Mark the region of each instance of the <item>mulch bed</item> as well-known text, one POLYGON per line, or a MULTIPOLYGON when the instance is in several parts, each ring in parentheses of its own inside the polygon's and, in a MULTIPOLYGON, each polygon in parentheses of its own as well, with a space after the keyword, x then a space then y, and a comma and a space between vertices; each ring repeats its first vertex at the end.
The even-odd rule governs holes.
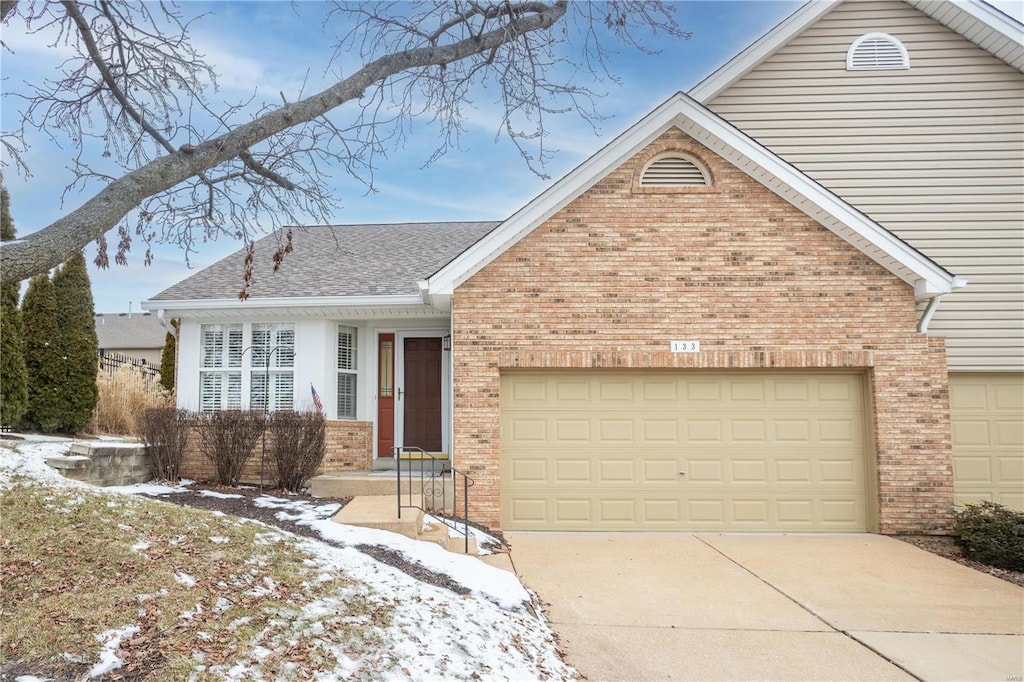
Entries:
POLYGON ((1024 572, 1010 570, 998 568, 964 557, 961 551, 951 536, 916 536, 897 536, 900 540, 916 546, 924 550, 1017 585, 1024 587, 1024 572))
MULTIPOLYGON (((232 516, 251 519, 305 537, 332 544, 337 544, 323 537, 312 528, 294 521, 281 519, 276 516, 281 509, 257 506, 254 501, 263 494, 291 501, 304 501, 316 506, 337 503, 343 507, 352 498, 329 498, 290 493, 265 487, 263 493, 254 487, 231 488, 200 483, 189 485, 187 491, 161 495, 155 498, 175 504, 219 512, 232 516), (200 493, 204 490, 241 497, 208 496, 200 493)), ((460 595, 469 594, 469 590, 446 575, 434 572, 409 559, 399 551, 379 546, 361 544, 354 548, 379 561, 395 568, 422 582, 449 590, 460 595)))

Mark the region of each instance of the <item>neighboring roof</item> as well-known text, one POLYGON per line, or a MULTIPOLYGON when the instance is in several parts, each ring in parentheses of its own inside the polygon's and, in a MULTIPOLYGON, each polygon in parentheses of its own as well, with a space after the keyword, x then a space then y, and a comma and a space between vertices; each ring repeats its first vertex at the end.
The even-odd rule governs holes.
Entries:
MULTIPOLYGON (((1024 25, 981 0, 902 0, 1018 70, 1024 70, 1024 25)), ((843 0, 811 0, 767 33, 717 69, 688 92, 690 96, 702 103, 708 102, 758 65, 783 45, 809 27, 843 0)))
MULTIPOLYGON (((385 296, 418 296, 417 281, 428 277, 495 227, 498 222, 435 222, 430 223, 370 224, 283 228, 255 242, 252 285, 249 289, 249 305, 259 305, 261 299, 329 298, 334 299, 385 296), (293 232, 293 251, 285 257, 278 272, 273 272, 272 255, 282 242, 288 228, 293 232)), ((245 248, 169 287, 144 303, 146 309, 174 307, 162 304, 193 301, 237 303, 243 280, 245 248)))
POLYGON ((739 168, 915 288, 918 299, 930 298, 964 286, 966 281, 955 277, 932 260, 873 221, 868 217, 681 91, 654 110, 560 180, 430 278, 419 285, 425 299, 440 308, 447 307, 454 289, 541 224, 672 127, 676 127, 739 168))
POLYGON ((131 349, 159 349, 164 346, 166 330, 157 316, 141 313, 131 314, 123 313, 95 314, 95 325, 100 349, 108 350, 131 349))

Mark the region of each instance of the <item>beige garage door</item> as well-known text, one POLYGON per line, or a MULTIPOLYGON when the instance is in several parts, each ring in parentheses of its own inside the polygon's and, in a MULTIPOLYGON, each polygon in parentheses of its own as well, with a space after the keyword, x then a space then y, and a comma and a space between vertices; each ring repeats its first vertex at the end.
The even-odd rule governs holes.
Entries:
POLYGON ((950 374, 950 394, 955 482, 955 500, 958 505, 984 500, 994 501, 1019 510, 1024 510, 1024 374, 950 374))
POLYGON ((868 526, 864 392, 862 376, 852 374, 653 372, 580 371, 503 373, 501 389, 502 527, 511 530, 720 530, 865 531, 868 526))

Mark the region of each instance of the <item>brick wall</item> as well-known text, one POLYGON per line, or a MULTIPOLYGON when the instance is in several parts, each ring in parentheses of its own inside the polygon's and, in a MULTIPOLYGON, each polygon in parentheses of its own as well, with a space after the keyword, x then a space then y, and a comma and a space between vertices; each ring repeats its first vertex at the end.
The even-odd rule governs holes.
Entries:
POLYGON ((945 352, 941 341, 918 334, 912 288, 734 167, 677 130, 672 130, 627 162, 455 290, 453 313, 455 378, 454 439, 457 462, 477 481, 471 500, 471 513, 484 524, 500 527, 499 436, 500 371, 504 368, 859 368, 869 373, 877 462, 877 513, 881 533, 940 532, 949 528, 952 500, 952 478, 945 352), (637 176, 645 161, 666 150, 688 151, 706 164, 714 179, 713 187, 666 190, 639 189, 637 176), (700 339, 700 354, 673 354, 667 349, 670 339, 700 339))
MULTIPOLYGON (((326 444, 324 460, 317 473, 343 471, 370 471, 372 462, 372 423, 353 421, 330 421, 326 422, 326 444)), ((216 479, 215 469, 212 463, 202 452, 200 440, 197 432, 193 429, 182 467, 181 475, 185 478, 200 481, 212 481, 216 479)), ((258 482, 260 478, 260 461, 261 443, 258 442, 252 457, 243 471, 242 480, 249 482, 258 482)), ((264 480, 272 483, 273 469, 268 458, 264 463, 264 480)))

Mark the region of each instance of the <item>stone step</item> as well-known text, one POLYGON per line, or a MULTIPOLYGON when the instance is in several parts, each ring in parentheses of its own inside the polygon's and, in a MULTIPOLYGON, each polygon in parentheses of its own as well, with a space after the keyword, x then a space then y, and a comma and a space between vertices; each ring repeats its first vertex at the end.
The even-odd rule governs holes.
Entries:
MULTIPOLYGON (((319 497, 352 498, 363 496, 395 495, 397 486, 395 472, 328 472, 315 477, 311 481, 311 495, 319 497)), ((415 476, 402 476, 402 494, 404 500, 409 501, 411 495, 412 502, 427 509, 441 510, 443 506, 452 509, 455 491, 454 484, 450 477, 415 476)))
POLYGON ((355 497, 338 512, 332 519, 335 523, 395 532, 413 539, 418 539, 422 527, 424 513, 421 509, 411 508, 403 509, 401 517, 398 516, 397 499, 395 495, 372 495, 355 497))
MULTIPOLYGON (((401 518, 398 517, 397 500, 395 495, 356 496, 332 518, 335 523, 391 531, 413 539, 432 542, 452 552, 466 553, 466 544, 463 536, 452 532, 446 524, 436 520, 424 525, 424 512, 416 508, 402 508, 401 518)), ((470 535, 468 554, 473 555, 477 553, 476 538, 470 535)))
POLYGON ((454 533, 450 526, 440 521, 433 521, 425 524, 429 531, 424 531, 420 538, 422 540, 427 540, 435 543, 454 553, 476 555, 478 550, 476 537, 470 532, 468 550, 460 525, 454 533), (431 534, 428 538, 427 533, 431 534))

